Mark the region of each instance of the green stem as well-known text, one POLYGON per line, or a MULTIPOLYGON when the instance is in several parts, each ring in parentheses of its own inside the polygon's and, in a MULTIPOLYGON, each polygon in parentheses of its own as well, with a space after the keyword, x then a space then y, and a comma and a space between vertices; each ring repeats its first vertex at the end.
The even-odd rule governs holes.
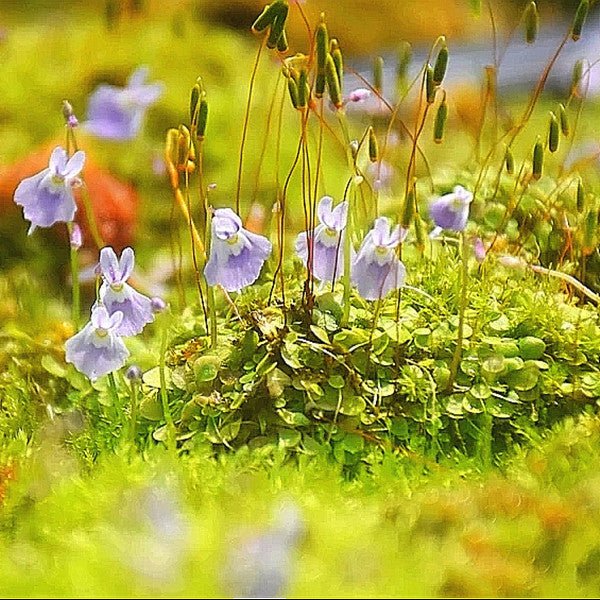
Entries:
POLYGON ((134 445, 136 437, 137 418, 138 404, 138 385, 136 381, 130 381, 130 400, 131 404, 130 421, 130 426, 129 435, 131 444, 134 445))
POLYGON ((459 312, 459 319, 457 335, 457 343, 451 364, 450 375, 448 382, 447 391, 452 392, 462 354, 462 349, 464 334, 464 320, 467 301, 468 273, 468 263, 467 256, 468 244, 466 235, 463 231, 461 234, 461 282, 459 312))
POLYGON ((166 377, 165 373, 166 363, 167 338, 168 334, 168 321, 165 317, 162 324, 159 368, 160 390, 160 394, 164 418, 165 418, 167 430, 167 449, 175 449, 175 426, 168 402, 168 397, 166 383, 166 377))
MULTIPOLYGON (((211 348, 215 348, 218 340, 217 332, 218 332, 215 300, 214 291, 214 287, 207 285, 207 301, 210 326, 211 348)), ((206 250, 206 255, 210 257, 210 246, 212 242, 211 237, 211 225, 212 217, 207 202, 206 203, 206 226, 205 230, 206 250)))
POLYGON ((114 406, 120 418, 121 423, 122 425, 122 414, 119 397, 118 390, 114 375, 111 371, 108 375, 108 385, 110 392, 111 398, 114 406))
MULTIPOLYGON (((71 243, 70 248, 70 263, 72 283, 72 319, 75 329, 77 330, 79 326, 80 312, 80 292, 79 273, 78 250, 71 243)), ((73 232, 73 223, 69 222, 67 225, 68 234, 70 240, 73 232)))

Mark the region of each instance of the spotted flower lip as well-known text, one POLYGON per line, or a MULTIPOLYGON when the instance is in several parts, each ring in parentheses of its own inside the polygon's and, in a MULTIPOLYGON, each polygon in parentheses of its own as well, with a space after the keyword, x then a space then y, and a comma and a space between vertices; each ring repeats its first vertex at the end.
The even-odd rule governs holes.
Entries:
MULTIPOLYGON (((348 215, 348 201, 343 201, 333 208, 333 198, 325 195, 320 201, 317 208, 317 213, 320 223, 314 229, 312 268, 314 277, 322 282, 332 282, 340 277, 343 271, 344 238, 348 215)), ((309 243, 309 231, 303 231, 296 237, 295 248, 297 254, 306 266, 308 265, 309 243)))
POLYGON ((58 222, 72 222, 77 208, 74 198, 73 188, 80 184, 79 175, 83 168, 85 161, 85 152, 77 151, 70 158, 64 148, 58 146, 52 151, 49 161, 49 166, 40 172, 21 181, 14 193, 14 200, 16 204, 23 207, 24 218, 31 222, 28 234, 32 233, 38 227, 47 228, 58 222))
POLYGON ((164 86, 161 82, 151 84, 145 83, 149 73, 148 67, 140 67, 132 73, 125 87, 121 87, 105 84, 99 85, 89 98, 87 120, 84 125, 87 130, 98 137, 116 140, 126 140, 136 138, 141 128, 146 110, 160 98, 164 91, 164 86))
POLYGON ((352 281, 361 296, 367 300, 376 300, 384 297, 391 291, 399 288, 404 285, 405 275, 405 268, 402 262, 397 257, 396 248, 404 239, 406 232, 397 225, 392 229, 389 219, 385 217, 380 217, 375 220, 373 227, 366 235, 352 266, 352 281))
POLYGON ((432 201, 429 206, 429 213, 437 228, 460 232, 464 230, 468 220, 470 205, 473 199, 473 194, 458 184, 451 193, 442 196, 432 201))
POLYGON ((92 310, 90 321, 86 324, 84 328, 65 342, 65 353, 66 361, 73 364, 78 370, 86 375, 92 381, 104 375, 117 370, 122 367, 129 356, 129 352, 117 331, 123 319, 123 315, 120 311, 110 315, 104 306, 96 305, 92 310))
POLYGON ((230 208, 215 209, 212 219, 211 228, 212 234, 209 258, 205 266, 204 273, 208 286, 220 285, 227 291, 238 291, 255 282, 259 275, 265 261, 272 252, 272 244, 267 238, 244 229, 240 217, 230 208))
POLYGON ((135 258, 133 249, 128 247, 123 250, 119 260, 112 247, 104 247, 100 253, 100 271, 103 281, 99 291, 99 299, 111 316, 117 312, 122 312, 122 318, 117 331, 118 335, 128 336, 135 335, 141 332, 146 324, 154 321, 154 313, 151 299, 135 290, 127 282, 134 268, 135 258))

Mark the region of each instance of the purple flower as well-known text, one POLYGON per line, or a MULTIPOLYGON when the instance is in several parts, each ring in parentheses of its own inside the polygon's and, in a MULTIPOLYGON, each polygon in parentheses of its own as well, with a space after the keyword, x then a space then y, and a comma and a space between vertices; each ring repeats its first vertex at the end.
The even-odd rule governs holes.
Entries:
POLYGON ((371 90, 364 88, 357 88, 349 93, 347 97, 346 101, 356 103, 363 102, 371 97, 372 93, 371 90))
POLYGON ((376 300, 384 297, 391 291, 399 288, 404 284, 405 274, 405 268, 403 264, 398 258, 395 250, 402 240, 405 234, 398 225, 392 229, 390 221, 385 217, 380 217, 375 220, 373 227, 365 237, 353 264, 352 271, 352 280, 360 295, 367 300, 376 300))
POLYGON ((117 332, 123 317, 122 312, 117 312, 110 316, 104 306, 98 305, 92 309, 91 319, 84 328, 65 342, 66 361, 71 363, 81 372, 92 380, 121 368, 130 354, 117 332))
POLYGON ((119 261, 112 247, 104 247, 100 253, 100 268, 103 282, 99 292, 99 299, 111 316, 116 312, 121 312, 123 316, 117 333, 126 337, 140 333, 146 324, 154 321, 154 316, 151 299, 133 289, 130 285, 126 283, 133 270, 135 257, 133 249, 128 247, 123 250, 119 261))
POLYGON ((70 234, 70 246, 75 250, 80 249, 83 243, 83 238, 81 229, 77 223, 73 223, 72 228, 70 234))
POLYGON ((164 89, 163 83, 145 84, 148 73, 148 67, 141 67, 132 73, 125 88, 105 84, 98 86, 90 97, 88 107, 88 120, 86 124, 87 130, 99 137, 116 140, 128 140, 136 137, 140 130, 146 110, 159 99, 164 89))
POLYGON ((56 147, 51 154, 48 167, 40 172, 21 181, 14 193, 14 202, 23 207, 24 217, 32 223, 27 234, 32 234, 37 227, 49 227, 58 222, 72 222, 77 208, 74 199, 72 188, 81 183, 78 176, 84 166, 85 156, 84 151, 79 151, 69 158, 67 152, 61 147, 56 147))
MULTIPOLYGON (((343 201, 332 209, 333 199, 328 196, 324 196, 319 203, 317 211, 320 224, 314 228, 312 265, 314 277, 323 282, 332 282, 340 277, 343 272, 344 232, 347 224, 348 210, 348 201, 343 201)), ((308 262, 309 244, 308 231, 298 234, 295 244, 296 252, 306 266, 308 262)))
POLYGON ((212 286, 219 284, 227 291, 238 291, 256 281, 264 263, 272 251, 272 246, 269 240, 262 236, 243 229, 240 217, 231 208, 215 209, 212 219, 212 232, 210 256, 205 266, 204 275, 208 284, 212 286))
POLYGON ((437 234, 440 229, 446 229, 458 232, 464 231, 468 220, 470 204, 473 199, 473 194, 458 184, 454 189, 453 192, 440 197, 430 203, 429 208, 430 215, 438 229, 433 231, 437 234))

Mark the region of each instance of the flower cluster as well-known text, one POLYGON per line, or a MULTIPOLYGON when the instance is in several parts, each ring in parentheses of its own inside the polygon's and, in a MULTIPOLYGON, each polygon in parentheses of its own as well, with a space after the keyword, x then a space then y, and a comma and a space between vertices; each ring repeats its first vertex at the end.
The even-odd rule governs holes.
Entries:
POLYGON ((134 251, 130 248, 124 248, 119 260, 111 247, 104 247, 100 253, 99 271, 102 278, 98 300, 92 308, 90 321, 76 334, 65 343, 66 361, 72 363, 78 370, 86 375, 92 380, 121 368, 129 356, 129 353, 121 337, 135 335, 141 332, 145 325, 154 320, 153 303, 151 299, 138 292, 127 283, 134 266, 134 251))

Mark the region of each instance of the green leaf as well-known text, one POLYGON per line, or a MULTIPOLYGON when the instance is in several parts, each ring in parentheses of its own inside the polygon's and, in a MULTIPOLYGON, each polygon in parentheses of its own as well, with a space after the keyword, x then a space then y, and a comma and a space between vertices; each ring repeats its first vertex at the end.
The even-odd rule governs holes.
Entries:
POLYGON ((300 443, 301 439, 301 432, 292 429, 282 428, 278 430, 279 444, 286 448, 292 448, 296 446, 300 443))
POLYGON ((329 344, 329 338, 327 332, 323 329, 322 328, 315 325, 310 325, 310 329, 317 339, 325 344, 329 344))
POLYGON ((54 376, 60 378, 65 378, 67 374, 67 370, 66 366, 61 364, 55 359, 51 355, 46 354, 41 357, 41 364, 44 369, 49 373, 54 376))
POLYGON ((530 390, 536 386, 539 378, 539 371, 537 367, 532 364, 521 369, 515 370, 508 373, 505 379, 506 383, 511 387, 517 390, 522 391, 530 390))
POLYGON ((344 387, 345 385, 345 378, 338 374, 335 374, 330 376, 328 380, 328 384, 333 388, 336 389, 340 389, 344 387))
MULTIPOLYGON (((150 387, 160 389, 160 367, 157 366, 149 370, 143 374, 142 378, 142 382, 146 385, 150 387)), ((173 389, 171 371, 169 368, 165 367, 164 371, 165 373, 165 383, 166 389, 170 390, 173 389)))
POLYGON ((301 412, 295 412, 285 409, 281 408, 276 412, 282 419, 286 424, 291 426, 296 427, 306 426, 310 424, 310 420, 301 412))
POLYGON ((359 452, 364 449, 364 438, 358 434, 352 433, 347 433, 343 439, 341 440, 341 444, 345 450, 349 452, 354 454, 359 452))
POLYGON ((220 365, 220 359, 216 356, 212 355, 200 356, 194 363, 193 368, 196 381, 199 383, 203 383, 211 381, 217 378, 220 365))
POLYGON ((141 401, 139 411, 141 416, 151 421, 158 421, 162 420, 163 416, 163 412, 162 405, 159 401, 157 396, 158 395, 154 394, 150 396, 147 396, 141 401))
POLYGON ((349 416, 353 416, 358 415, 364 411, 366 407, 366 403, 364 399, 359 396, 347 395, 342 392, 344 396, 341 403, 340 409, 340 413, 349 416))
POLYGON ((520 351, 520 356, 524 359, 541 359, 546 349, 546 344, 542 339, 532 336, 527 336, 521 339, 520 339, 518 343, 520 351))

